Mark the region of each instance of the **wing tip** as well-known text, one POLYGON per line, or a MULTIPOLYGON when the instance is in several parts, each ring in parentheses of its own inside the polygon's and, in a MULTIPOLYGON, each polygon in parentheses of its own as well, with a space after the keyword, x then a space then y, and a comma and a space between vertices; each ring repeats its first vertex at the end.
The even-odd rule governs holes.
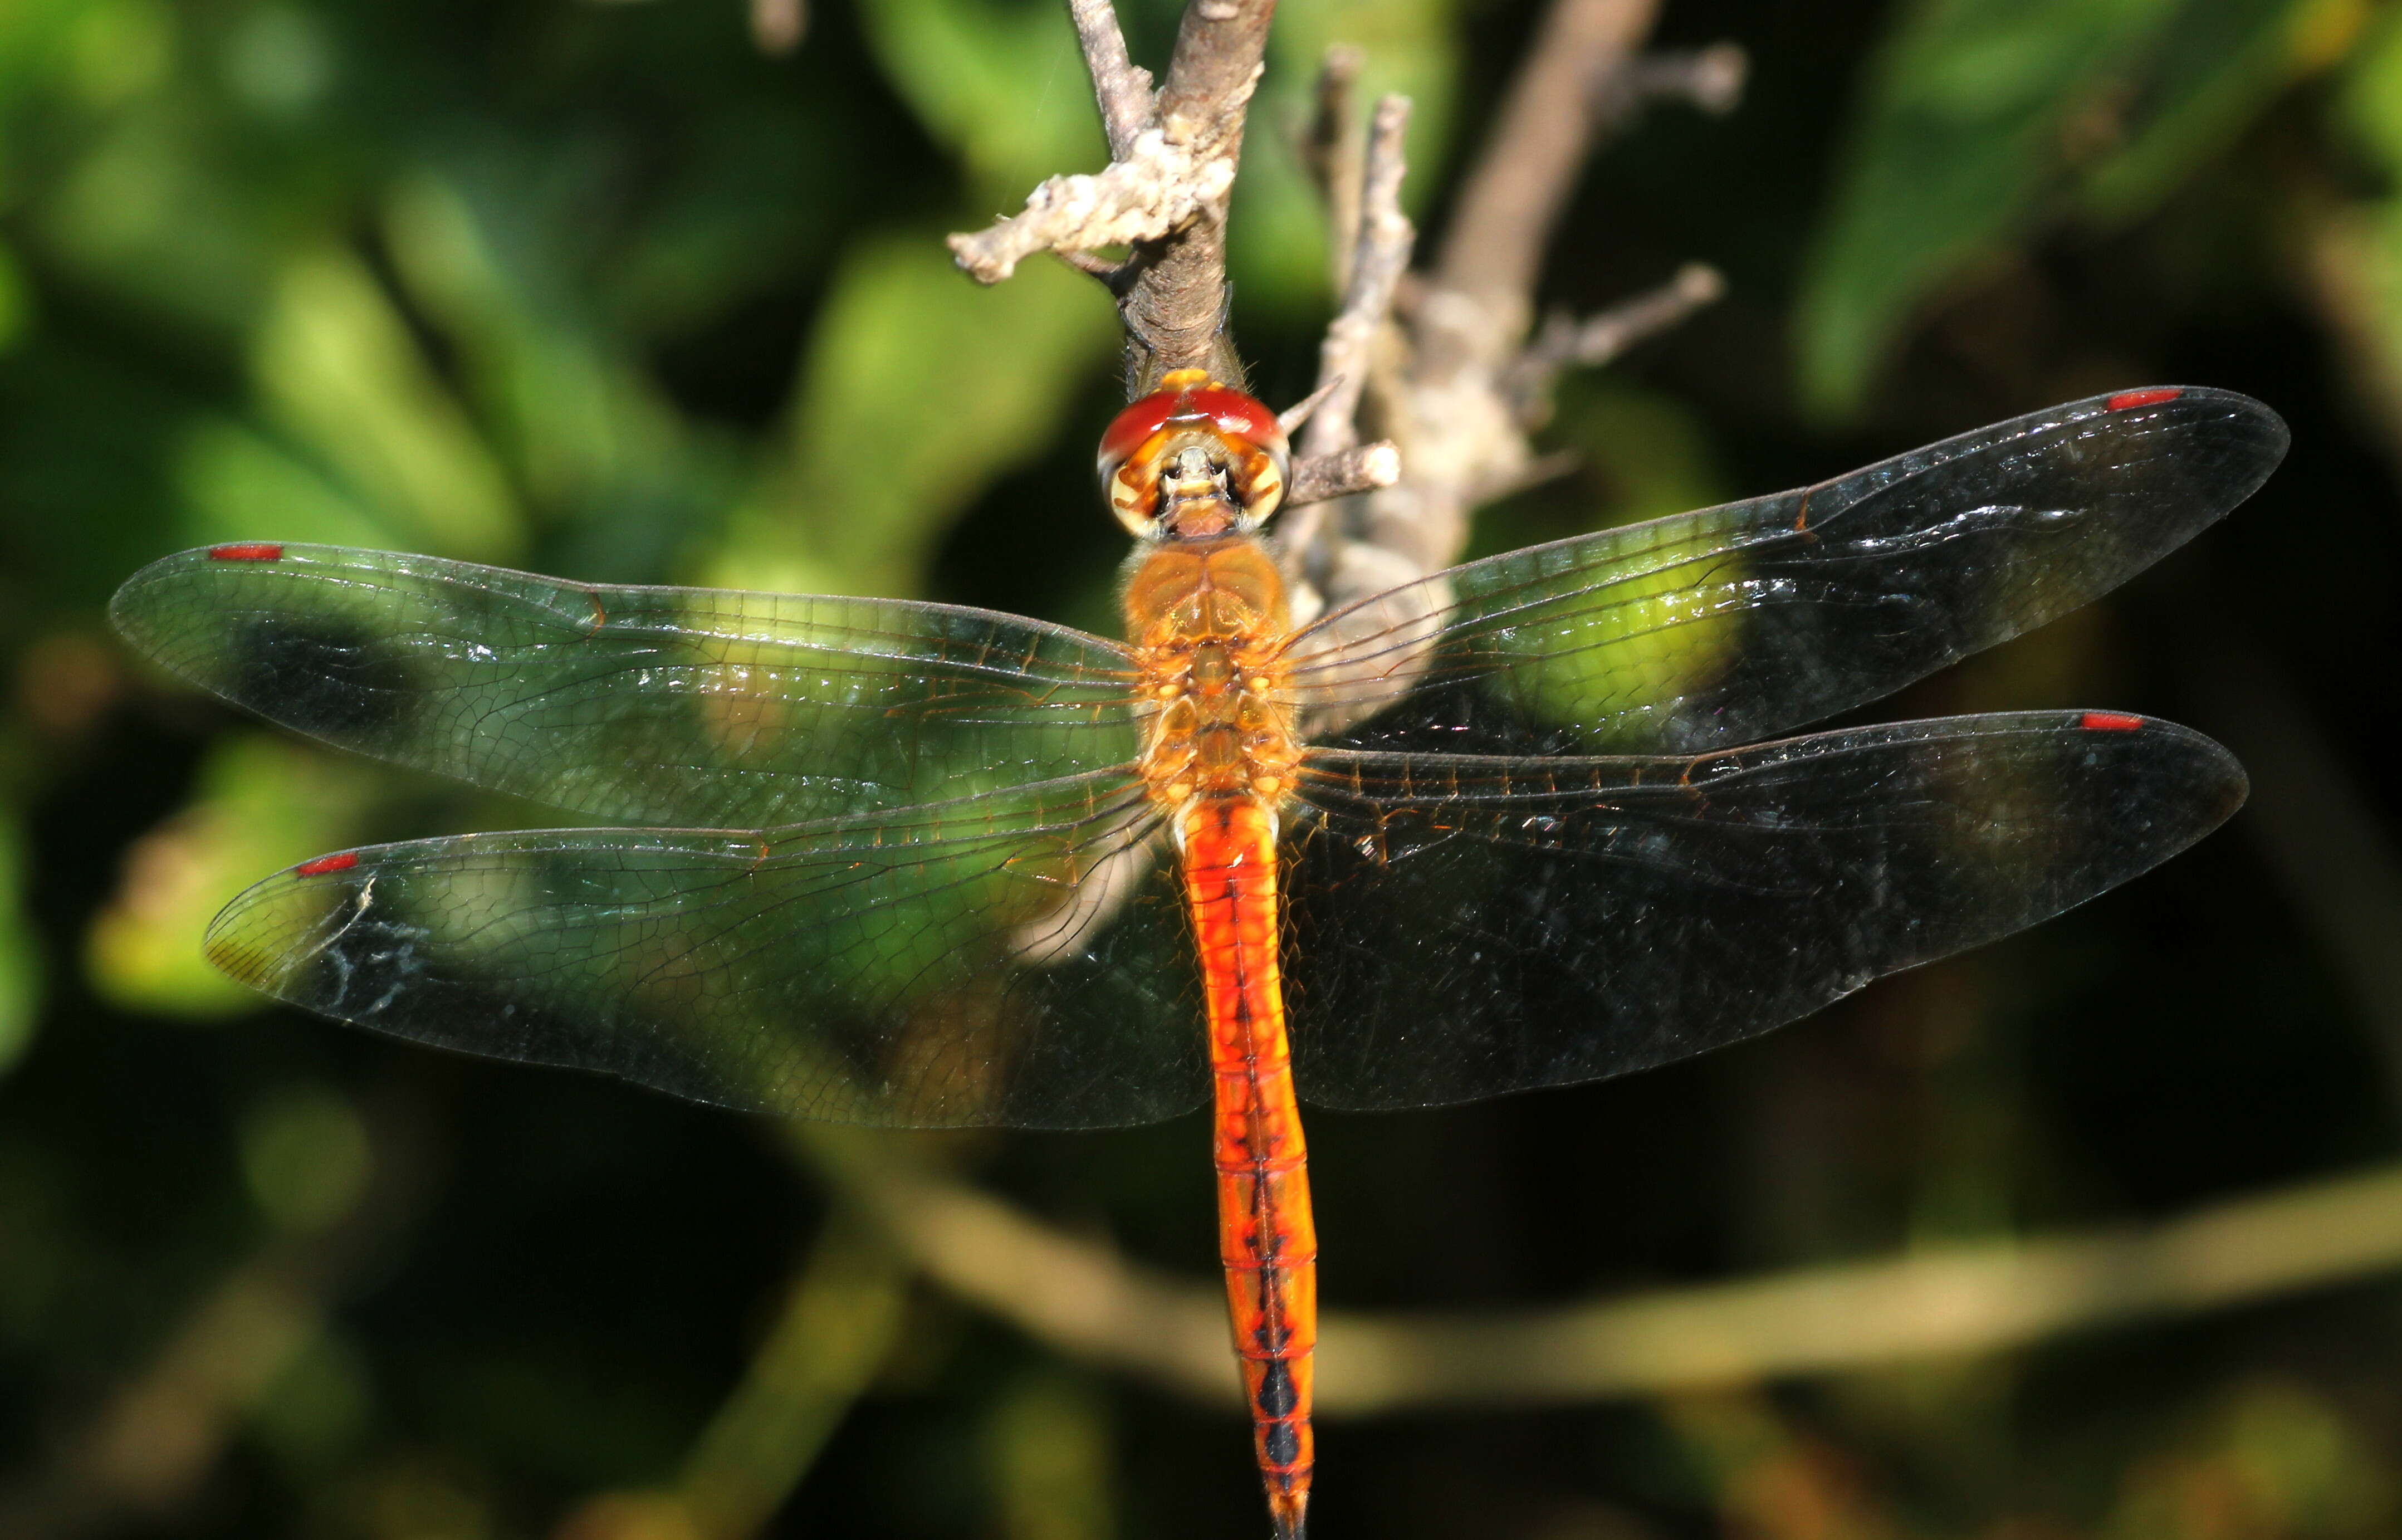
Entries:
POLYGON ((2161 769, 2165 760, 2174 762, 2180 806, 2188 815, 2178 822, 2177 836, 2161 842, 2149 865, 2156 865, 2187 849, 2225 824, 2249 799, 2249 776, 2233 752, 2205 733, 2163 718, 2121 712, 2089 710, 2067 715, 2067 723, 2082 740, 2118 742, 2140 756, 2133 762, 2161 769))
POLYGON ((2212 413, 2239 417, 2257 427, 2265 449, 2263 477, 2280 462, 2291 444, 2291 427, 2278 411, 2255 396, 2229 388, 2201 385, 2159 385, 2131 387, 2093 396, 2078 405, 2088 409, 2079 415, 2101 416, 2154 409, 2172 409, 2179 416, 2191 417, 2212 413))

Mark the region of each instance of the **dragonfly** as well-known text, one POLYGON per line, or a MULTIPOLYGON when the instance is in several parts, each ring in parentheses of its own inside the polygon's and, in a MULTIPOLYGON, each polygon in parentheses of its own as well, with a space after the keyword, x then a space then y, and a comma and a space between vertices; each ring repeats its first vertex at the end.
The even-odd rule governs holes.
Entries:
POLYGON ((1301 619, 1266 521, 1291 474, 1286 437, 1258 399, 1197 369, 1168 374, 1107 428, 1097 463, 1107 505, 1137 540, 1123 583, 1124 641, 990 610, 890 599, 592 585, 414 555, 258 541, 186 551, 137 573, 112 604, 122 634, 173 673, 265 718, 346 749, 565 809, 600 826, 420 839, 320 855, 249 888, 212 923, 206 953, 230 976, 307 1011, 427 1046, 600 1073, 727 1108, 901 1128, 1091 1129, 1139 1124, 1209 1106, 1222 1256, 1236 1353, 1275 1533, 1301 1537, 1311 1488, 1317 1249, 1297 1099, 1341 1110, 1420 1108, 1602 1078, 1684 1059, 1803 1017, 1874 979, 2022 930, 2149 869, 2218 826, 2246 796, 2243 769, 2211 739, 2151 716, 2106 710, 2025 711, 1799 732, 2107 592, 2244 501, 2285 451, 2284 422, 2245 395, 2193 386, 2119 391, 2013 419, 1805 488, 1486 557, 1301 619))

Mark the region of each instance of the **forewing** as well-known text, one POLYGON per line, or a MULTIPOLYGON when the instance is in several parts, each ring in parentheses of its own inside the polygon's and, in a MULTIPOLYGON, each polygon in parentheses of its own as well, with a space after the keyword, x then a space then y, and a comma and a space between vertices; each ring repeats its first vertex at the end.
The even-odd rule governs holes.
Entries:
POLYGON ((1296 635, 1288 652, 1292 697, 1332 743, 1361 749, 1479 749, 1494 752, 1694 752, 1758 741, 1876 699, 1963 656, 2033 628, 2114 588, 2243 502, 2280 461, 2288 440, 2285 423, 2258 401, 2223 391, 2187 387, 2099 396, 1984 428, 1813 487, 1532 548, 1467 564, 1330 614, 1296 635))
POLYGON ((598 1071, 694 1100, 786 1115, 894 1127, 1102 1127, 1157 1120, 1197 1105, 1207 1089, 1194 966, 1172 879, 1148 843, 1156 820, 1139 788, 1107 774, 768 834, 609 829, 471 836, 369 848, 313 861, 249 889, 216 919, 206 940, 210 958, 236 978, 307 1010, 407 1039, 497 1058, 598 1071))
POLYGON ((2181 851, 2229 817, 2246 793, 2242 769, 2218 744, 2174 725, 2109 714, 2043 713, 1960 717, 1831 732, 1693 758, 1591 758, 1507 763, 1478 757, 1313 752, 1304 765, 1302 831, 1290 885, 1288 960, 1297 1085, 1308 1101, 1362 1110, 1446 1103, 1650 1068, 1742 1039, 1805 1015, 1879 977, 2009 935, 2105 891, 2181 851))
POLYGON ((1131 761, 1136 752, 1124 650, 1096 636, 987 611, 891 601, 682 589, 592 586, 425 557, 295 544, 191 550, 147 566, 118 591, 111 611, 125 636, 173 672, 272 721, 341 746, 604 819, 692 826, 759 827, 962 796, 984 787, 1047 780, 1131 761))

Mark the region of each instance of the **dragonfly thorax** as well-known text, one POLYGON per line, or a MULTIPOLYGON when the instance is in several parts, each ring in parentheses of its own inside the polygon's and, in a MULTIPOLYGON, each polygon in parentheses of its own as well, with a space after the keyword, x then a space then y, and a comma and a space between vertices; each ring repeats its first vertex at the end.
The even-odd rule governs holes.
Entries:
POLYGON ((1285 493, 1290 450, 1277 418, 1254 397, 1211 380, 1205 370, 1188 369, 1167 373, 1159 389, 1125 408, 1103 436, 1097 466, 1111 508, 1131 534, 1147 540, 1202 539, 1253 531, 1276 509, 1285 493))
POLYGON ((1297 724, 1286 697, 1281 643, 1291 629, 1284 587, 1272 559, 1255 537, 1232 534, 1213 540, 1170 539, 1147 547, 1129 574, 1124 597, 1128 640, 1134 644, 1141 695, 1153 703, 1139 769, 1156 802, 1179 810, 1198 799, 1231 796, 1261 798, 1273 807, 1289 797, 1300 754, 1297 724))

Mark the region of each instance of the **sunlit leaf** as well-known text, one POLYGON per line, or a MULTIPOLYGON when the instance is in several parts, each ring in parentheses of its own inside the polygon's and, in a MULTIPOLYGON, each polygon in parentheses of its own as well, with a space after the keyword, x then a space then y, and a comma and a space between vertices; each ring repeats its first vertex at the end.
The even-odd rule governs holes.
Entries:
POLYGON ((178 447, 173 473, 185 502, 184 543, 195 545, 262 538, 384 548, 415 532, 385 515, 266 435, 229 420, 204 418, 186 431, 178 447))
POLYGON ((207 923, 229 899, 266 874, 352 841, 380 783, 374 770, 280 736, 259 733, 228 737, 211 751, 191 805, 139 839, 129 852, 115 896, 95 917, 86 938, 87 964, 93 986, 104 997, 122 1006, 198 1020, 216 1019, 256 1008, 257 997, 209 965, 199 945, 207 923))
POLYGON ((385 226, 396 258, 413 292, 439 320, 464 357, 472 388, 490 418, 499 423, 531 494, 564 511, 628 479, 667 479, 680 447, 675 414, 566 292, 568 275, 544 267, 542 245, 567 223, 560 210, 546 221, 502 186, 482 186, 476 198, 452 180, 426 173, 403 184, 387 204, 385 226))
POLYGON ((521 520, 504 474, 458 404, 431 369, 391 302, 358 259, 335 249, 321 249, 294 259, 279 276, 271 310, 256 339, 253 366, 262 395, 286 428, 313 448, 377 506, 408 546, 440 554, 484 560, 504 559, 523 544, 521 520))
POLYGON ((2402 186, 2402 21, 2390 21, 2373 34, 2356 54, 2332 106, 2335 127, 2343 139, 2382 175, 2387 190, 2326 211, 2314 230, 2310 249, 2313 280, 2348 345, 2357 384, 2365 388, 2381 412, 2390 414, 2402 405, 2402 196, 2392 190, 2402 186))
POLYGON ((938 242, 920 232, 868 243, 846 262, 828 297, 804 368, 794 427, 794 467, 786 481, 738 514, 730 538, 706 580, 734 587, 888 594, 914 590, 941 534, 967 504, 997 479, 1042 452, 1076 398, 1073 382, 1105 360, 1117 328, 1108 299, 1088 281, 1055 264, 1027 264, 1010 283, 985 290, 959 275, 938 242))
POLYGON ((1065 170, 1097 170, 1107 152, 1072 27, 1064 7, 1007 6, 989 0, 887 0, 861 8, 860 20, 890 83, 918 114, 928 130, 964 157, 979 197, 1021 200, 1035 181, 1065 170))

